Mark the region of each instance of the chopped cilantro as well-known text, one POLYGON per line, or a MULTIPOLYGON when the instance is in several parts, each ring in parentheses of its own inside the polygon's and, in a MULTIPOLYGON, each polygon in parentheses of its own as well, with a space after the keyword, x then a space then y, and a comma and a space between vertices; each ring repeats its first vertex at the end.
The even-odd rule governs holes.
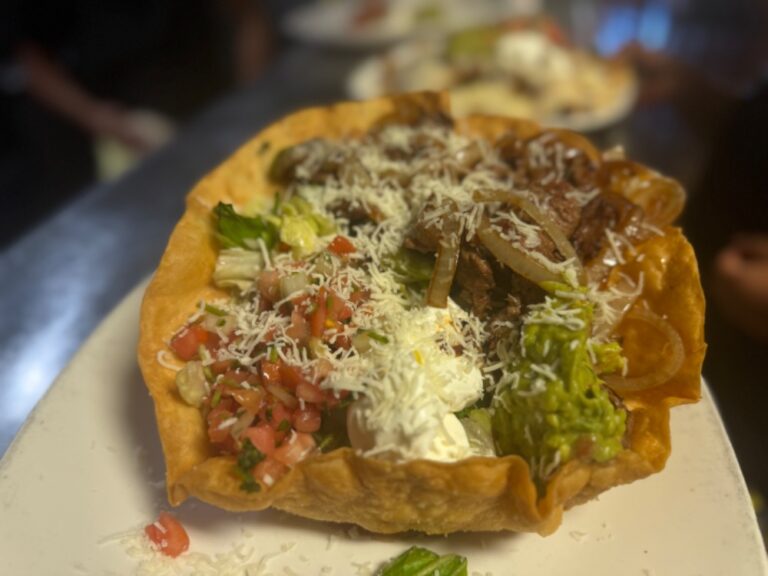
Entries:
POLYGON ((246 438, 242 444, 240 453, 238 457, 238 466, 244 470, 249 471, 257 464, 265 458, 264 454, 254 446, 250 439, 246 438))
POLYGON ((204 308, 206 312, 212 314, 216 316, 223 317, 227 315, 227 313, 223 310, 215 306, 210 304, 206 304, 204 308))
POLYGON ((329 447, 333 445, 336 439, 332 433, 326 434, 317 434, 316 432, 313 436, 319 451, 323 452, 329 447))
POLYGON ((467 558, 454 554, 448 554, 441 556, 423 547, 413 546, 397 557, 387 563, 376 572, 376 576, 467 576, 467 558))
POLYGON ((240 489, 246 492, 251 493, 260 491, 261 487, 251 474, 244 472, 238 467, 236 465, 235 469, 235 473, 240 477, 242 481, 240 487, 240 489))
POLYGON ((388 337, 377 332, 369 329, 366 333, 370 339, 375 340, 375 341, 383 344, 387 344, 390 342, 388 337))
POLYGON ((237 459, 236 472, 242 480, 240 488, 247 492, 254 492, 260 490, 260 486, 253 477, 251 473, 254 467, 265 458, 264 454, 254 446, 250 439, 246 438, 242 444, 240 452, 237 459))

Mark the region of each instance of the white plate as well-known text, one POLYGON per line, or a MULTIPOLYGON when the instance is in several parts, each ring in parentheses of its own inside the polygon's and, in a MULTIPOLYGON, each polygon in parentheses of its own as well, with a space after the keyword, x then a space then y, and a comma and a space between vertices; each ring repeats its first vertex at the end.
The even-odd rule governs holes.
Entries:
MULTIPOLYGON (((394 69, 406 68, 414 62, 435 56, 440 50, 440 44, 431 39, 422 39, 402 43, 392 48, 387 52, 366 58, 351 70, 346 79, 346 92, 349 97, 356 100, 368 100, 386 95, 388 91, 385 82, 385 74, 387 69, 386 58, 394 69)), ((612 105, 604 108, 564 115, 532 119, 545 125, 583 132, 597 131, 615 124, 627 117, 634 107, 638 97, 638 81, 633 71, 627 70, 625 83, 612 105)))
POLYGON ((523 10, 500 3, 487 0, 474 0, 471 5, 459 0, 443 0, 441 20, 426 25, 415 22, 413 18, 414 6, 409 0, 389 0, 390 12, 385 18, 357 29, 351 24, 360 4, 357 0, 317 0, 289 12, 282 25, 287 35, 297 40, 342 48, 361 49, 381 47, 415 35, 447 32, 469 25, 476 25, 494 21, 514 13, 529 12, 536 9, 539 0, 529 0, 523 10))
MULTIPOLYGON (((366 574, 379 563, 414 543, 469 556, 470 574, 519 575, 726 575, 755 576, 768 574, 765 555, 744 482, 712 399, 707 390, 701 403, 672 410, 673 452, 665 471, 646 480, 612 490, 598 500, 568 511, 560 530, 552 536, 501 534, 452 535, 444 538, 410 535, 383 537, 271 512, 232 515, 198 502, 188 502, 176 512, 190 533, 192 551, 212 555, 229 551, 235 545, 252 554, 251 560, 277 553, 249 574, 366 574)), ((135 362, 138 315, 143 286, 139 286, 97 329, 36 409, 0 464, 0 573, 10 575, 117 574, 146 573, 147 565, 126 552, 127 541, 114 536, 137 531, 167 505, 162 484, 163 466, 151 403, 135 362)), ((166 574, 187 573, 191 558, 179 562, 165 561, 166 574)), ((225 574, 244 574, 236 569, 225 574)))

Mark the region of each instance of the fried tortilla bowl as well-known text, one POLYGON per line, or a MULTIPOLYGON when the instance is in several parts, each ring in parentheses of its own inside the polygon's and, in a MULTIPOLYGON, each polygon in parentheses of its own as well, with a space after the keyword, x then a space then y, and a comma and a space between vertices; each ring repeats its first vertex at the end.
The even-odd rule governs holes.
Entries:
MULTIPOLYGON (((569 146, 578 148, 599 164, 600 185, 638 202, 664 234, 656 234, 635 247, 643 257, 613 268, 603 280, 608 286, 625 274, 645 276, 644 289, 632 309, 649 310, 665 319, 679 335, 683 354, 680 366, 661 383, 650 388, 628 386, 618 393, 630 413, 625 449, 614 459, 602 464, 571 459, 550 478, 543 493, 538 493, 525 460, 518 456, 476 457, 453 463, 419 460, 402 463, 360 456, 348 447, 303 459, 273 486, 255 493, 244 492, 234 471, 235 457, 216 455, 209 443, 202 411, 183 402, 175 384, 175 372, 158 362, 158 355, 167 348, 167 341, 202 300, 227 296, 210 282, 217 253, 210 210, 220 201, 243 206, 256 194, 271 197, 278 188, 266 175, 278 151, 311 138, 339 139, 358 136, 385 122, 415 123, 423 118, 448 116, 447 96, 426 93, 302 110, 266 128, 198 184, 187 197, 185 213, 175 229, 142 304, 139 359, 142 372, 152 397, 167 467, 167 486, 170 503, 177 506, 191 496, 231 511, 261 510, 272 507, 315 520, 354 523, 374 532, 392 533, 410 530, 443 534, 458 531, 522 531, 549 534, 559 526, 563 510, 592 498, 611 487, 628 483, 662 470, 670 453, 669 408, 700 399, 700 372, 705 349, 703 337, 704 302, 694 252, 679 229, 668 225, 681 211, 684 195, 678 184, 647 169, 623 160, 605 160, 586 140, 570 132, 551 131, 569 146)), ((670 341, 654 324, 640 321, 630 311, 617 329, 630 365, 627 381, 635 381, 670 354, 670 341)), ((493 141, 510 132, 523 139, 540 135, 543 130, 532 122, 493 117, 471 117, 455 122, 455 131, 493 141)))

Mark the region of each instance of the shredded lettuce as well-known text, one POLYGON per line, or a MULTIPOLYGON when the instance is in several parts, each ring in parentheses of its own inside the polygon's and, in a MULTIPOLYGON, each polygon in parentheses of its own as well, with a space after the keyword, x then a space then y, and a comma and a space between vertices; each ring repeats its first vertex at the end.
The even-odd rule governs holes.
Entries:
POLYGON ((285 216, 302 216, 306 217, 310 225, 318 236, 325 236, 337 232, 337 228, 333 222, 327 218, 315 212, 311 204, 304 199, 298 196, 294 196, 288 201, 279 205, 279 213, 285 216))
POLYGON ((280 240, 292 248, 294 258, 301 259, 317 250, 317 234, 310 218, 302 215, 284 216, 280 228, 280 240))
POLYGON ((218 254, 213 275, 213 283, 220 288, 236 288, 242 291, 246 290, 254 281, 258 272, 265 266, 261 252, 248 250, 239 247, 223 249, 218 254))
POLYGON ((216 236, 223 248, 230 248, 239 247, 253 250, 258 248, 258 239, 262 240, 267 248, 272 248, 277 243, 278 233, 276 227, 270 222, 260 216, 251 217, 237 214, 232 205, 219 202, 213 211, 216 224, 216 236))

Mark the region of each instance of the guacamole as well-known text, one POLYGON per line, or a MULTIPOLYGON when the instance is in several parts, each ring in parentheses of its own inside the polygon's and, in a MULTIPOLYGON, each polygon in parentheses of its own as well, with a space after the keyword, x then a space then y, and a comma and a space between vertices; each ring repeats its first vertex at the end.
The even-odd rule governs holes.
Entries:
POLYGON ((502 379, 493 400, 493 434, 499 454, 517 454, 529 461, 533 478, 544 479, 561 463, 575 457, 579 457, 601 462, 611 459, 621 450, 626 427, 626 412, 613 404, 607 390, 601 384, 598 373, 620 370, 624 363, 618 343, 596 344, 589 339, 593 308, 583 292, 561 285, 553 285, 544 303, 531 306, 523 321, 519 353, 502 379))

